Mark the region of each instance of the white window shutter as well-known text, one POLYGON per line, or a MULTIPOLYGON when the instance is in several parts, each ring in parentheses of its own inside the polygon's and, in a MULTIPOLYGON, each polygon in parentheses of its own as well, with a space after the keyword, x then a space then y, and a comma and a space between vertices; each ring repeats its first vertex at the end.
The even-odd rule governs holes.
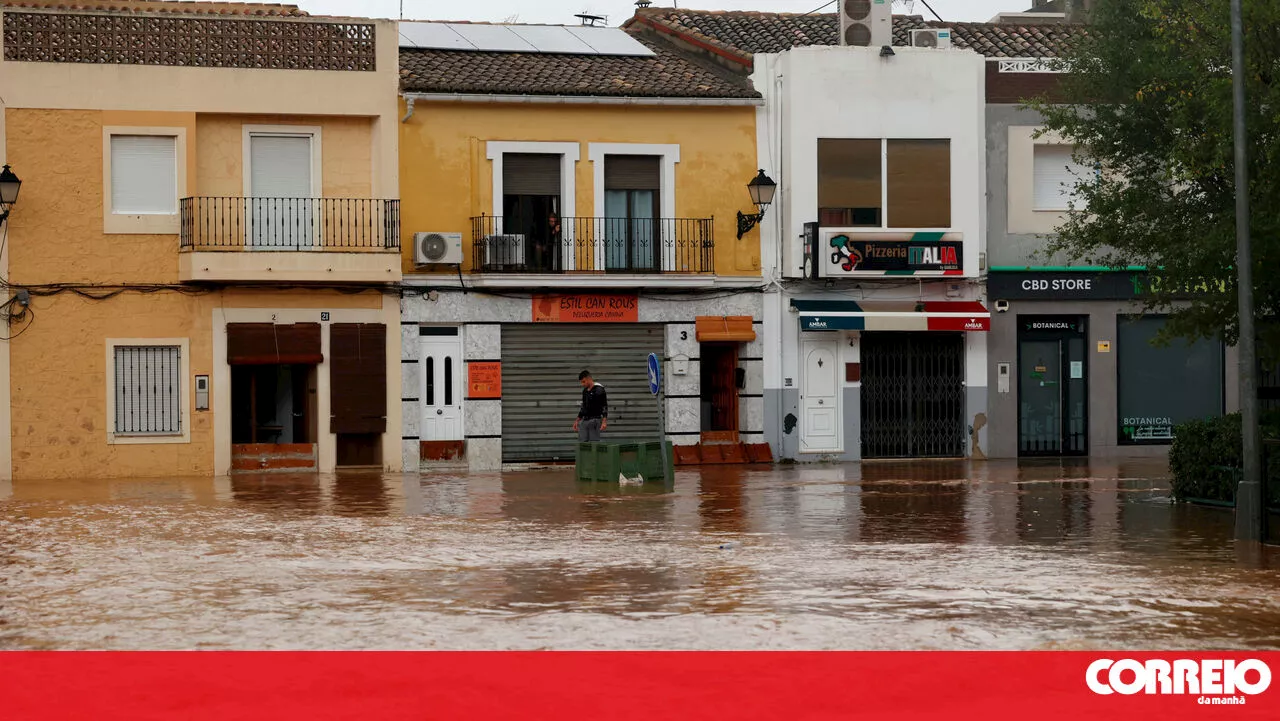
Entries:
POLYGON ((1067 209, 1075 194, 1075 185, 1082 180, 1087 180, 1092 169, 1087 166, 1076 163, 1072 157, 1073 147, 1068 145, 1052 145, 1036 144, 1034 148, 1034 211, 1062 211, 1067 209))
POLYGON ((113 213, 128 215, 172 215, 178 212, 176 136, 163 136, 113 135, 110 140, 111 164, 111 207, 113 213))
POLYGON ((311 136, 291 135, 252 135, 250 139, 250 171, 251 193, 252 197, 283 198, 309 198, 313 196, 312 177, 312 140, 311 136))

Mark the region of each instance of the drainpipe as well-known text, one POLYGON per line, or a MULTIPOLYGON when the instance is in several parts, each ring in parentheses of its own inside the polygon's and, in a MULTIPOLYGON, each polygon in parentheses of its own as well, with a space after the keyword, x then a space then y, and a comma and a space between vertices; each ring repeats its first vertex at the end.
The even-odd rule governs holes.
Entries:
POLYGON ((401 120, 402 123, 406 123, 413 115, 415 110, 415 97, 411 95, 405 95, 406 99, 407 111, 401 120))

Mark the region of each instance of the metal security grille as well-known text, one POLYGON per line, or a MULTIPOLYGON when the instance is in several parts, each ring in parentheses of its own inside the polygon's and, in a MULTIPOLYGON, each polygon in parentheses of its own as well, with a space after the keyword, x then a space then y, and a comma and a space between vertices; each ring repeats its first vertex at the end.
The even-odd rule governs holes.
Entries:
POLYGON ((965 431, 964 340, 961 334, 889 332, 863 334, 861 341, 862 376, 861 437, 863 458, 963 457, 965 453, 965 431))
POLYGON ((134 435, 168 435, 181 433, 180 346, 117 346, 114 351, 115 417, 115 433, 134 435))
POLYGON ((657 404, 649 392, 646 360, 649 353, 663 354, 664 330, 662 325, 582 324, 536 324, 503 325, 502 334, 502 444, 504 462, 573 460, 577 437, 571 428, 581 401, 581 387, 576 379, 580 370, 589 369, 606 390, 609 406, 609 427, 603 435, 607 442, 655 440, 660 432, 657 404))

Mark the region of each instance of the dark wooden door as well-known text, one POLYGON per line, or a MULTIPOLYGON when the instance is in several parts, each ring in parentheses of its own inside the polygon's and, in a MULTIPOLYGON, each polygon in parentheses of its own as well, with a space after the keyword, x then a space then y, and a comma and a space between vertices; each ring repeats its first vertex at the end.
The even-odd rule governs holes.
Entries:
POLYGON ((386 326, 382 324, 333 324, 330 329, 332 362, 330 382, 331 400, 331 432, 338 434, 383 434, 386 430, 387 401, 386 346, 386 326))

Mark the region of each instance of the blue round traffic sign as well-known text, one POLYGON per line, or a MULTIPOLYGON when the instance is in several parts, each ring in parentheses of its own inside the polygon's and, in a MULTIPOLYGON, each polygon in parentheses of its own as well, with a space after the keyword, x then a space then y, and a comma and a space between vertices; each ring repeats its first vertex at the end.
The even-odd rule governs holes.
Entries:
POLYGON ((659 360, 656 354, 651 353, 648 357, 648 373, 649 387, 651 394, 656 395, 659 393, 660 383, 660 369, 659 360))

